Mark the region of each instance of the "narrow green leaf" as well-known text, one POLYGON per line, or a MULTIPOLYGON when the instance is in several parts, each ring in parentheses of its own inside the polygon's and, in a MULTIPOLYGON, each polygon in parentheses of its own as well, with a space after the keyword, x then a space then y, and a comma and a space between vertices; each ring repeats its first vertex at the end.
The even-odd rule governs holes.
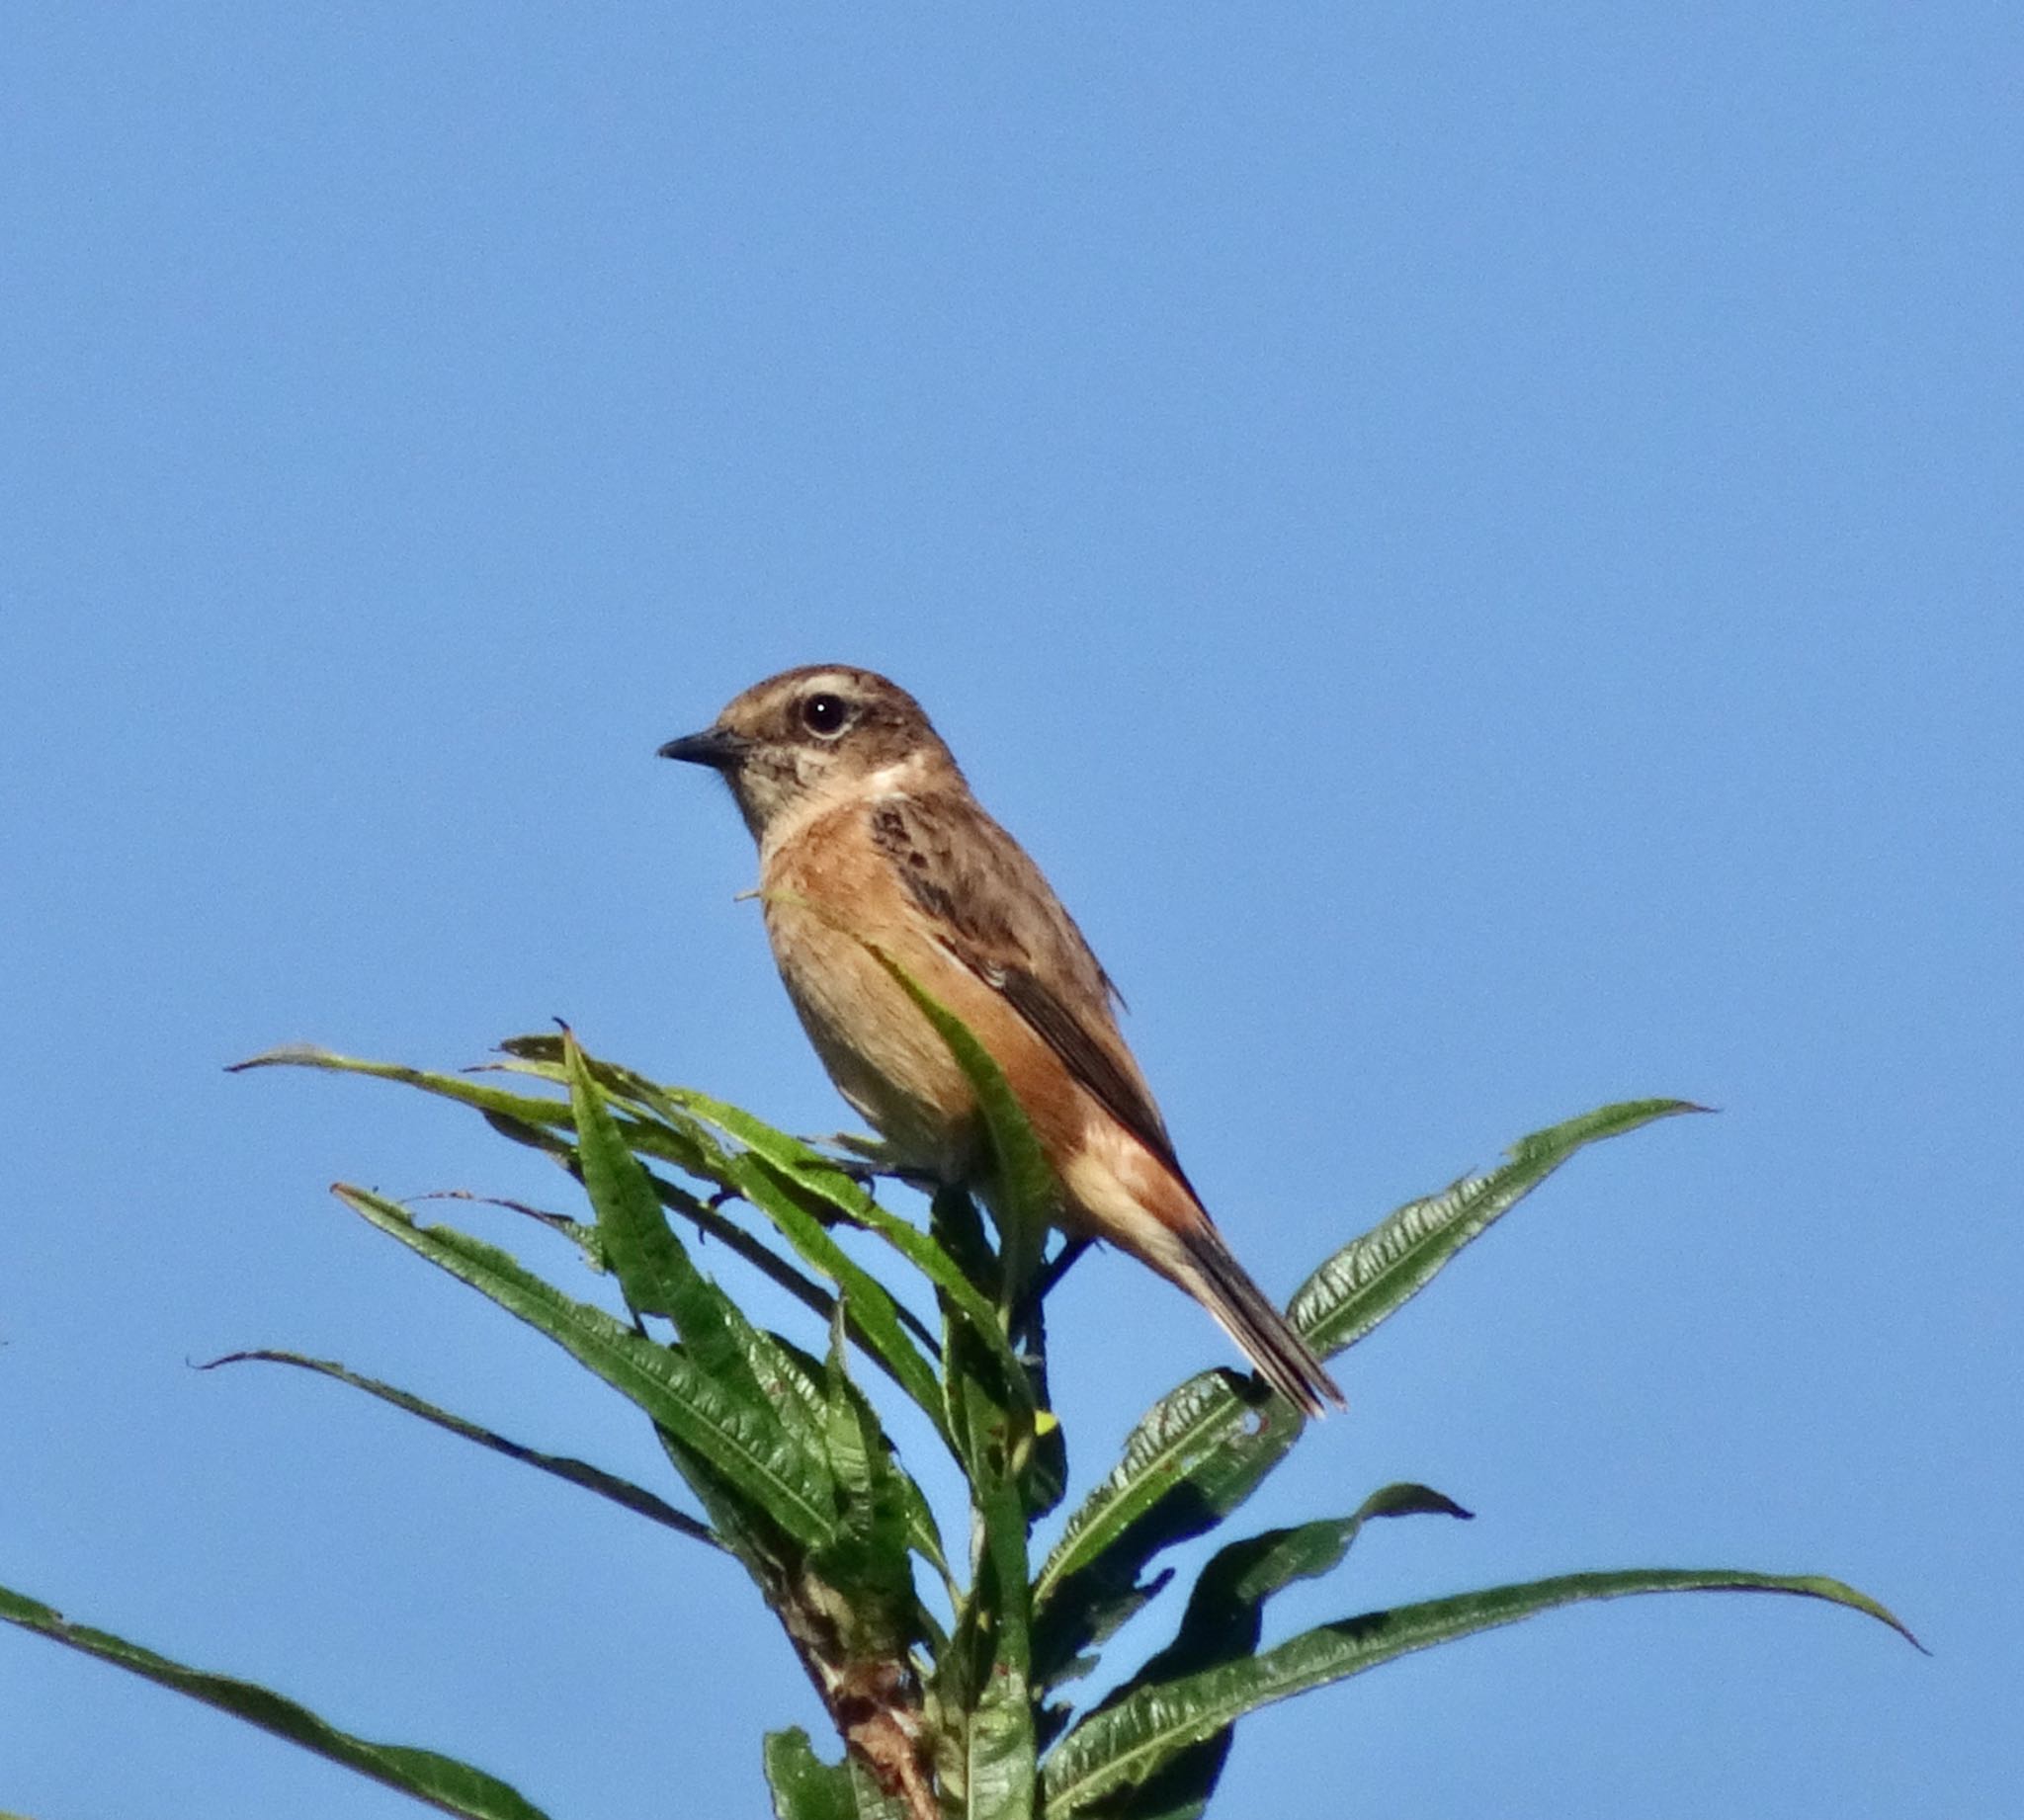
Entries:
MULTIPOLYGON (((664 1207, 691 1223, 705 1239, 718 1242, 827 1323, 834 1306, 833 1297, 759 1239, 679 1185, 649 1172, 654 1191, 664 1207)), ((581 1174, 572 1137, 554 1129, 538 1128, 508 1120, 498 1126, 509 1137, 543 1151, 573 1174, 581 1174)), ((629 1140, 640 1120, 620 1120, 620 1131, 629 1140)), ((717 1182, 717 1171, 708 1167, 699 1172, 699 1180, 717 1182)), ((601 1250, 590 1258, 594 1269, 605 1269, 601 1250)), ((594 1239, 595 1227, 584 1228, 594 1239)), ((659 1150, 649 1149, 648 1153, 659 1157, 659 1150)), ((571 1233, 582 1245, 581 1234, 571 1233)), ((728 1180, 727 1160, 723 1172, 728 1180)))
POLYGON ((1264 1605, 1289 1585, 1325 1574, 1338 1566, 1366 1523, 1373 1519, 1436 1514, 1466 1520, 1473 1515, 1440 1493, 1418 1484, 1392 1484, 1371 1495, 1351 1516, 1269 1530, 1225 1545, 1213 1556, 1198 1576, 1174 1641, 1151 1658, 1120 1692, 1121 1698, 1143 1687, 1252 1654, 1261 1635, 1264 1605))
POLYGON ((1046 1764, 1046 1820, 1067 1820, 1123 1789, 1142 1783, 1178 1754, 1211 1739, 1251 1710, 1344 1679, 1405 1654, 1513 1622, 1559 1606, 1659 1592, 1741 1591, 1812 1597, 1863 1612, 1916 1642, 1902 1624, 1878 1603, 1840 1582, 1820 1577, 1767 1575, 1740 1571, 1645 1569, 1571 1575, 1486 1590, 1358 1616, 1308 1630, 1257 1656, 1140 1689, 1118 1704, 1093 1714, 1063 1738, 1046 1764))
POLYGON ((733 1397, 749 1403, 761 1420, 780 1424, 785 1445, 811 1451, 821 1448, 823 1397, 786 1349, 754 1326, 723 1291, 698 1270, 667 1223, 652 1175, 633 1154, 604 1101, 602 1089, 573 1034, 563 1031, 566 1069, 585 1187, 596 1212, 605 1252, 635 1314, 658 1314, 672 1320, 689 1357, 733 1397))
POLYGON ((1036 1673, 1044 1687, 1071 1678, 1083 1653, 1145 1603, 1139 1575, 1158 1552, 1212 1529, 1242 1503, 1298 1440, 1305 1424, 1282 1398, 1259 1399, 1257 1387, 1221 1368, 1192 1378, 1160 1400, 1129 1436, 1121 1461, 1074 1512, 1036 1579, 1036 1673))
POLYGON ((975 1095, 989 1140, 993 1164, 989 1197, 1000 1222, 1004 1308, 1009 1311, 1018 1305, 1037 1270, 1047 1229, 1060 1200, 1058 1187, 1031 1124, 996 1060, 963 1021, 931 995, 888 953, 869 942, 866 947, 915 1003, 949 1048, 975 1095))
POLYGON ((695 1495, 721 1546, 743 1566, 765 1603, 778 1612, 808 1550, 764 1506, 727 1480, 704 1454, 689 1447, 664 1425, 654 1424, 655 1437, 671 1465, 695 1495))
POLYGON ((1648 1099, 1604 1107, 1522 1138, 1508 1153, 1511 1161, 1483 1175, 1464 1180, 1442 1194, 1408 1203, 1327 1260, 1298 1290, 1289 1308, 1290 1318, 1325 1359, 1349 1347, 1410 1299, 1456 1255, 1585 1145, 1640 1128, 1658 1119, 1707 1110, 1679 1100, 1648 1099))
POLYGON ((380 1380, 349 1370, 340 1364, 272 1348, 235 1352, 209 1362, 200 1367, 207 1370, 241 1362, 266 1362, 298 1367, 343 1382, 432 1424, 499 1453, 596 1493, 635 1513, 711 1546, 722 1546, 707 1527, 636 1484, 573 1457, 558 1456, 526 1447, 380 1380))
POLYGON ((363 1776, 465 1820, 546 1820, 541 1811, 504 1782, 468 1765, 427 1750, 371 1742, 338 1729, 295 1701, 258 1685, 190 1668, 110 1633, 65 1620, 57 1611, 0 1587, 0 1618, 219 1709, 363 1776))
MULTIPOLYGON (((1339 1564, 1367 1521, 1377 1518, 1434 1514, 1466 1519, 1471 1515, 1441 1494, 1412 1483, 1383 1487, 1348 1517, 1275 1530, 1225 1545, 1208 1562, 1196 1580, 1174 1639, 1099 1704, 1100 1713, 1148 1689, 1253 1656, 1261 1637, 1265 1604, 1288 1585, 1327 1573, 1339 1564)), ((1133 1818, 1200 1811, 1216 1788, 1233 1741, 1233 1727, 1226 1727, 1177 1752, 1144 1781, 1131 1805, 1133 1818)))
MULTIPOLYGON (((573 1126, 568 1103, 541 1096, 520 1094, 481 1083, 464 1074, 448 1074, 351 1057, 307 1045, 288 1045, 229 1066, 228 1073, 273 1066, 293 1066, 359 1075, 404 1084, 479 1111, 495 1127, 524 1141, 537 1141, 540 1131, 573 1126)), ((695 1152, 676 1132, 651 1120, 621 1121, 631 1145, 695 1174, 695 1152)), ((542 1070, 542 1077, 560 1082, 560 1074, 542 1070)))
POLYGON ((1031 1645, 1025 1509, 1011 1477, 993 1477, 973 1489, 973 1502, 984 1532, 975 1597, 986 1614, 980 1633, 986 1664, 968 1721, 961 1813, 963 1820, 1031 1820, 1035 1810, 1037 1742, 1031 1668, 1031 1645))
POLYGON ((363 1189, 340 1184, 332 1191, 363 1217, 548 1336, 635 1404, 711 1466, 728 1490, 752 1502, 803 1545, 819 1545, 833 1534, 832 1487, 804 1449, 784 1444, 778 1423, 732 1395, 677 1349, 661 1346, 593 1305, 577 1301, 526 1271, 506 1253, 446 1226, 423 1226, 401 1205, 363 1189))
MULTIPOLYGON (((716 1127, 744 1148, 737 1156, 714 1149, 703 1166, 724 1188, 743 1197, 773 1220, 803 1259, 836 1282, 845 1292, 855 1335, 868 1354, 919 1402, 925 1376, 895 1344, 886 1315, 932 1349, 936 1342, 915 1314, 845 1254, 825 1229, 839 1220, 878 1236, 916 1268, 942 1297, 955 1301, 1011 1372, 1020 1368, 1016 1353, 1005 1339, 989 1300, 935 1238, 877 1203, 856 1174, 801 1139, 768 1124, 743 1110, 691 1089, 656 1086, 630 1075, 630 1091, 644 1113, 671 1120, 699 1120, 716 1127)), ((948 1435, 940 1401, 923 1405, 948 1435)))
MULTIPOLYGON (((851 1173, 793 1135, 779 1131, 738 1109, 691 1090, 668 1088, 665 1094, 737 1141, 767 1165, 775 1178, 824 1202, 835 1217, 875 1235, 906 1259, 940 1292, 953 1297, 972 1319, 988 1325, 992 1305, 931 1236, 879 1204, 851 1173)), ((906 1317, 923 1339, 930 1338, 906 1310, 906 1317)))
POLYGON ((228 1072, 243 1072, 265 1067, 289 1066, 354 1074, 409 1085, 437 1096, 526 1124, 541 1126, 567 1125, 571 1115, 565 1102, 543 1097, 519 1094, 475 1082, 466 1076, 434 1072, 347 1056, 308 1045, 287 1045, 230 1065, 228 1072))
POLYGON ((764 1767, 771 1792, 776 1820, 860 1820, 846 1766, 824 1764, 817 1758, 806 1730, 796 1727, 768 1733, 764 1742, 764 1767))
POLYGON ((821 1222, 802 1204, 794 1179, 777 1173, 767 1159, 749 1150, 732 1159, 728 1169, 737 1192, 772 1222, 804 1261, 838 1285, 853 1336, 947 1438, 937 1372, 908 1332, 908 1317, 882 1282, 847 1254, 821 1222))
MULTIPOLYGON (((1247 1403, 1243 1380, 1220 1370, 1194 1378, 1160 1401, 1133 1434, 1120 1463, 1073 1514, 1035 1585, 1044 1672, 1061 1679, 1115 1602, 1130 1597, 1142 1567, 1161 1549, 1201 1532, 1241 1504, 1289 1451, 1303 1425, 1283 1402, 1247 1403)), ((1290 1317, 1324 1358, 1345 1349, 1418 1292, 1455 1255, 1585 1145, 1696 1108, 1683 1101, 1651 1099, 1605 1107, 1526 1137, 1513 1147, 1509 1163, 1434 1197, 1406 1204, 1325 1262, 1295 1296, 1290 1317)))
POLYGON ((838 1490, 839 1522, 835 1539, 809 1556, 807 1572, 837 1595, 825 1605, 836 1613, 842 1650, 855 1661, 899 1661, 922 1631, 910 1553, 910 1503, 925 1507, 925 1499, 909 1500, 886 1435, 848 1375, 842 1311, 833 1324, 826 1373, 828 1464, 838 1490))

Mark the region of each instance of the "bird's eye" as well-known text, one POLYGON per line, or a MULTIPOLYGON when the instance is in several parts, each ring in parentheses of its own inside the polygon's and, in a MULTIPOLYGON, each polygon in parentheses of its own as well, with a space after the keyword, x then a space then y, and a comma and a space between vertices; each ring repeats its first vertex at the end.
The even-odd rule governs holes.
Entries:
POLYGON ((848 718, 848 709, 844 701, 834 694, 820 693, 809 697, 802 703, 801 711, 803 723, 809 731, 820 737, 833 738, 843 730, 848 718))

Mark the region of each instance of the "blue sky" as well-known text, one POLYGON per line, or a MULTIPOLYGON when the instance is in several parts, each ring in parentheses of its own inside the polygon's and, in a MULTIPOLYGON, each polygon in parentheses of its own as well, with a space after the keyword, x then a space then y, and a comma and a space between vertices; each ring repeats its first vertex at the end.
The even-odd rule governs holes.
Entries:
MULTIPOLYGON (((921 696, 987 800, 1049 869, 1134 1005, 1130 1031, 1195 1178, 1251 1269, 1282 1295, 1332 1245, 1533 1128, 1609 1099, 1675 1092, 1722 1107, 1585 1155, 1342 1366, 1350 1403, 1254 1503, 1255 1526, 1346 1511, 1388 1479, 1424 1479, 1479 1512, 1475 1525, 1392 1524, 1276 1610, 1282 1629, 1395 1601, 1593 1565, 1726 1565, 1839 1574, 1892 1604, 1935 1650, 1929 1661, 1849 1613, 1767 1600, 1642 1601, 1558 1615, 1401 1664, 1246 1724, 1220 1814, 1987 1816, 2016 1811, 2017 1219, 2021 847, 2019 21, 1970 6, 909 10, 23 5, 0 75, 0 985, 21 1110, 0 1183, 0 1581, 191 1661, 276 1683, 348 1727, 466 1755, 561 1816, 762 1812, 759 1732, 820 1715, 738 1574, 594 1502, 297 1374, 186 1366, 247 1343, 340 1358, 545 1446, 651 1476, 647 1439, 543 1343, 345 1215, 323 1185, 556 1192, 474 1122, 373 1084, 220 1069, 284 1039, 449 1067, 559 1014, 597 1050, 814 1131, 843 1118, 766 961, 745 836, 711 781, 650 756, 759 675, 816 658, 876 665, 921 696)), ((0 1636, 0 1805, 31 1815, 388 1816, 420 1810, 220 1717, 14 1632, 0 1636)), ((1054 1315, 1055 1377, 1082 1484, 1158 1391, 1224 1353, 1175 1294, 1112 1257, 1080 1266, 1054 1315)))

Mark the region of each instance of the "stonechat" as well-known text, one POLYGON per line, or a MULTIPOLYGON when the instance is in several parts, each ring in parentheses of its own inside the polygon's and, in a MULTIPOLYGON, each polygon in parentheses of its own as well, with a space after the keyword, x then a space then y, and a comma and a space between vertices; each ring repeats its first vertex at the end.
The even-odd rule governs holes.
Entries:
POLYGON ((806 1033, 844 1098, 877 1128, 905 1170, 989 1194, 987 1149, 971 1089, 938 1034, 873 951, 875 946, 968 1026, 1007 1076, 1060 1187, 1055 1219, 1071 1236, 1108 1239, 1180 1286, 1208 1308, 1272 1387, 1310 1416, 1344 1400, 1319 1360, 1237 1262, 1183 1172, 1162 1117, 1116 1021, 1117 990, 1030 856, 976 801, 954 758, 912 696, 863 668, 825 664, 782 672, 737 695, 707 730, 662 745, 659 755, 711 767, 723 776, 759 848, 763 909, 777 966, 806 1033))

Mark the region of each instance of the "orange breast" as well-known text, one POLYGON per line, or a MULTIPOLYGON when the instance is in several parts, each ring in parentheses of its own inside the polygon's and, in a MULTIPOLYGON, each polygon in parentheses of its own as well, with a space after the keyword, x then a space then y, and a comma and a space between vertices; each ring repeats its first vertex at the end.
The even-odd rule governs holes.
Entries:
POLYGON ((844 1097, 888 1140, 904 1163, 950 1182, 970 1180, 979 1163, 974 1094, 939 1034, 866 946, 876 945, 969 1027, 1005 1072, 1056 1172, 1080 1140, 1094 1107, 1054 1053, 997 992, 954 958, 936 939, 934 927, 873 845, 862 807, 854 804, 807 825, 766 856, 762 869, 762 897, 776 963, 810 1039, 844 1097))

